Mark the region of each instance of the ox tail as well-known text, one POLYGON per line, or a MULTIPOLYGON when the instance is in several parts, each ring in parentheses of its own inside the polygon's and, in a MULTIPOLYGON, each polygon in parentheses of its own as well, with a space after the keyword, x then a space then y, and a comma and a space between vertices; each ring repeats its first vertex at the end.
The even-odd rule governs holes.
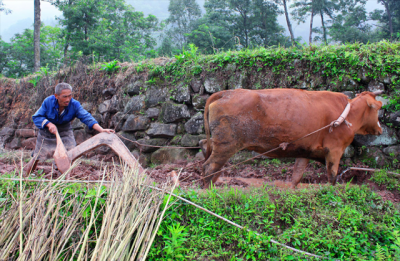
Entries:
POLYGON ((208 98, 205 105, 204 116, 204 126, 206 135, 207 145, 205 159, 206 161, 210 156, 212 151, 211 146, 210 136, 211 136, 209 124, 209 108, 210 104, 223 97, 223 93, 225 92, 217 92, 219 93, 215 93, 208 98))

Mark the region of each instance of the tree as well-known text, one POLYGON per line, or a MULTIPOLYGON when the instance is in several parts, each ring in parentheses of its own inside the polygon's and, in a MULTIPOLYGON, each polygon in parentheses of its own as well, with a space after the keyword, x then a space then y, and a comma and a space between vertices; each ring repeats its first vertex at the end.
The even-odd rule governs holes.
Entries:
POLYGON ((396 33, 400 33, 400 1, 396 0, 378 0, 378 3, 381 3, 384 7, 386 11, 379 10, 375 10, 369 14, 371 19, 380 22, 377 26, 383 29, 381 32, 383 38, 389 38, 391 41, 396 35, 396 33))
MULTIPOLYGON (((0 68, 1 72, 8 77, 22 77, 34 71, 34 30, 29 29, 25 29, 23 33, 17 34, 11 39, 11 43, 9 44, 0 41, 0 68), (6 54, 3 60, 2 52, 6 54)), ((60 37, 61 33, 61 28, 57 27, 45 26, 42 22, 40 37, 40 51, 42 64, 44 64, 51 70, 57 70, 62 62, 63 47, 64 43, 62 38, 60 37)))
POLYGON ((0 74, 3 74, 5 69, 7 68, 7 65, 9 61, 10 57, 11 48, 11 44, 7 43, 1 39, 1 35, 0 38, 0 74))
POLYGON ((232 30, 232 20, 233 12, 229 7, 228 0, 209 0, 204 3, 204 7, 206 11, 206 15, 192 22, 193 30, 187 34, 187 42, 194 43, 202 53, 212 53, 217 52, 223 49, 230 49, 235 47, 235 36, 232 30))
POLYGON ((280 44, 284 45, 285 41, 283 33, 284 32, 284 28, 278 24, 277 18, 278 14, 282 13, 274 2, 270 1, 270 2, 263 0, 253 0, 253 17, 252 21, 250 34, 252 43, 256 46, 262 46, 266 47, 268 46, 280 44))
POLYGON ((313 21, 313 19, 315 15, 315 4, 314 0, 295 0, 294 4, 290 7, 293 7, 294 9, 291 14, 292 14, 293 18, 298 21, 298 24, 303 23, 305 23, 306 18, 310 17, 310 22, 309 29, 310 27, 309 40, 309 44, 313 43, 312 42, 313 21))
POLYGON ((365 7, 365 1, 359 5, 348 6, 344 8, 342 8, 342 12, 336 16, 330 27, 329 34, 333 40, 343 43, 348 42, 360 42, 365 43, 373 41, 371 25, 367 23, 368 19, 367 13, 365 7))
POLYGON ((201 11, 199 6, 195 0, 171 0, 168 9, 170 14, 166 22, 170 27, 168 35, 170 37, 172 37, 175 44, 179 49, 183 48, 187 43, 187 36, 193 29, 193 23, 201 17, 201 11))
POLYGON ((3 4, 3 0, 0 0, 0 12, 5 12, 3 13, 7 14, 11 13, 11 10, 6 8, 5 7, 4 2, 3 4))
POLYGON ((40 13, 40 0, 34 0, 34 72, 39 71, 40 67, 40 28, 41 24, 40 13))
POLYGON ((155 41, 152 35, 158 28, 158 21, 156 17, 151 15, 145 18, 142 12, 135 12, 132 6, 125 4, 124 0, 53 0, 53 4, 59 7, 63 14, 63 18, 59 18, 59 22, 63 28, 63 37, 65 38, 64 55, 66 63, 67 51, 72 49, 71 57, 75 58, 76 54, 81 53, 86 56, 90 55, 98 61, 101 59, 108 60, 118 59, 123 60, 136 60, 144 56, 155 46, 155 41))
POLYGON ((276 2, 284 7, 284 11, 287 25, 290 35, 292 44, 296 43, 295 42, 295 39, 291 23, 288 11, 287 2, 289 2, 289 0, 276 0, 276 2))

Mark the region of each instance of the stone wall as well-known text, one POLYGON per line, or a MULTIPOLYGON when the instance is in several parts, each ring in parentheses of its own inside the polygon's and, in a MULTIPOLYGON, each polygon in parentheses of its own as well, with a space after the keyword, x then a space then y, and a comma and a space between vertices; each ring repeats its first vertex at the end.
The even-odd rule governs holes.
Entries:
MULTIPOLYGON (((205 138, 204 132, 203 113, 205 102, 211 94, 221 90, 241 88, 258 89, 260 85, 254 84, 266 80, 256 78, 233 65, 228 64, 220 71, 213 73, 207 72, 182 81, 149 82, 148 74, 140 73, 127 69, 122 74, 116 75, 105 74, 98 71, 86 73, 79 78, 73 75, 59 74, 52 80, 47 81, 47 86, 38 87, 32 97, 36 97, 36 101, 32 103, 27 102, 25 113, 31 115, 41 105, 39 99, 51 95, 54 87, 58 82, 65 81, 77 88, 75 98, 81 102, 84 108, 90 112, 104 128, 113 128, 122 136, 145 145, 162 146, 197 147, 200 139, 205 138), (91 78, 99 84, 89 89, 82 90, 84 84, 86 89, 91 78), (44 91, 38 95, 40 88, 44 91)), ((384 131, 382 136, 356 136, 351 146, 347 148, 343 157, 345 161, 363 160, 367 165, 390 166, 396 166, 400 160, 400 111, 392 112, 381 110, 379 116, 384 131)), ((29 117, 17 117, 17 109, 14 105, 10 110, 4 125, 0 131, 0 146, 9 149, 33 149, 35 145, 37 130, 29 117)), ((166 148, 160 149, 152 147, 138 147, 134 143, 124 140, 125 144, 136 156, 140 157, 140 161, 145 167, 151 164, 159 164, 183 161, 192 156, 197 155, 200 159, 199 149, 166 148)), ((388 93, 389 85, 384 79, 366 79, 362 86, 357 85, 357 90, 367 90, 371 91, 382 90, 388 93)), ((96 134, 77 119, 72 124, 76 140, 78 144, 96 134)), ((344 93, 351 98, 355 97, 356 91, 350 91, 347 85, 342 87, 335 85, 340 90, 345 89, 344 93)), ((96 150, 95 154, 105 154, 110 155, 110 150, 106 148, 96 150)), ((306 84, 297 84, 294 88, 313 89, 306 84)), ((385 104, 389 102, 390 96, 385 98, 381 97, 377 98, 385 104)), ((5 89, 6 83, 2 82, 0 87, 5 89)), ((21 81, 18 86, 22 86, 27 81, 21 81)))

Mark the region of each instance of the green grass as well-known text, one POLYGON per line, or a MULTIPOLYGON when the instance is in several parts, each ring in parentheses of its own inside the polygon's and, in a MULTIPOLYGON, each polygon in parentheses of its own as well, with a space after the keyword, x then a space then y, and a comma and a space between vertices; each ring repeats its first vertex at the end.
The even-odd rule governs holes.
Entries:
POLYGON ((261 234, 260 236, 243 231, 192 206, 179 202, 167 212, 149 256, 149 260, 310 260, 303 255, 298 254, 269 242, 270 238, 305 251, 334 259, 347 260, 377 260, 376 250, 387 260, 398 260, 400 256, 398 235, 396 231, 400 231, 400 219, 399 206, 388 201, 384 202, 377 194, 365 186, 327 186, 297 190, 281 190, 269 187, 242 191, 231 188, 223 189, 215 189, 202 193, 192 191, 184 192, 182 196, 224 217, 261 234), (166 250, 174 247, 177 249, 175 256, 166 250), (179 233, 172 228, 180 227, 179 233), (175 236, 178 240, 172 241, 170 238, 175 236))
MULTIPOLYGON (((168 208, 146 260, 315 260, 272 243, 271 239, 303 251, 327 257, 331 260, 400 260, 400 206, 389 201, 383 201, 379 195, 366 186, 353 186, 348 184, 333 186, 329 185, 310 187, 306 189, 282 190, 268 186, 261 188, 238 189, 232 188, 215 188, 203 191, 190 190, 175 192, 181 196, 213 212, 246 228, 239 229, 199 209, 178 200, 168 208)), ((113 238, 114 230, 107 225, 113 218, 103 218, 115 214, 108 202, 123 198, 121 212, 126 214, 124 209, 131 209, 133 204, 146 199, 146 193, 129 198, 121 197, 116 189, 102 190, 100 198, 96 196, 98 192, 97 188, 77 184, 64 185, 57 190, 51 185, 44 189, 54 191, 54 197, 60 197, 63 207, 73 206, 80 209, 75 219, 77 231, 68 230, 72 236, 65 241, 67 247, 74 246, 79 238, 83 236, 83 231, 89 231, 88 253, 99 247, 97 238, 113 238), (108 231, 101 236, 100 230, 108 231)), ((1 220, 11 219, 5 215, 18 200, 20 196, 19 182, 0 180, 0 234, 4 235, 4 231, 10 232, 1 220)), ((23 194, 28 203, 30 196, 41 195, 36 183, 26 183, 23 194)), ((63 231, 73 226, 70 219, 60 219, 58 230, 63 231)), ((127 236, 118 239, 128 245, 133 244, 134 237, 127 236)), ((46 208, 54 204, 52 198, 41 199, 46 208)), ((164 195, 164 202, 159 208, 159 213, 163 209, 168 195, 164 195)), ((380 173, 376 181, 387 182, 380 173)), ((19 223, 14 217, 12 225, 17 228, 19 223)), ((26 229, 34 231, 34 227, 27 223, 26 229)), ((76 256, 81 252, 75 246, 76 256)), ((74 255, 66 250, 69 256, 74 255)), ((14 176, 10 174, 5 177, 14 176)), ((120 224, 125 225, 125 221, 120 224)))

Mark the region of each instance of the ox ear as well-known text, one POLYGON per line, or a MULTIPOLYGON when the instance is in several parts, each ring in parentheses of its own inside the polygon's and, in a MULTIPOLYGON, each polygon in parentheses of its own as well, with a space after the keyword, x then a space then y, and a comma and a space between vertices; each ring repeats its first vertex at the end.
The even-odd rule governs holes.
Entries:
POLYGON ((382 106, 382 102, 374 100, 368 99, 367 102, 368 106, 374 109, 375 109, 379 110, 382 106))
POLYGON ((380 90, 378 91, 374 91, 373 94, 378 95, 380 95, 384 93, 384 91, 380 90))

